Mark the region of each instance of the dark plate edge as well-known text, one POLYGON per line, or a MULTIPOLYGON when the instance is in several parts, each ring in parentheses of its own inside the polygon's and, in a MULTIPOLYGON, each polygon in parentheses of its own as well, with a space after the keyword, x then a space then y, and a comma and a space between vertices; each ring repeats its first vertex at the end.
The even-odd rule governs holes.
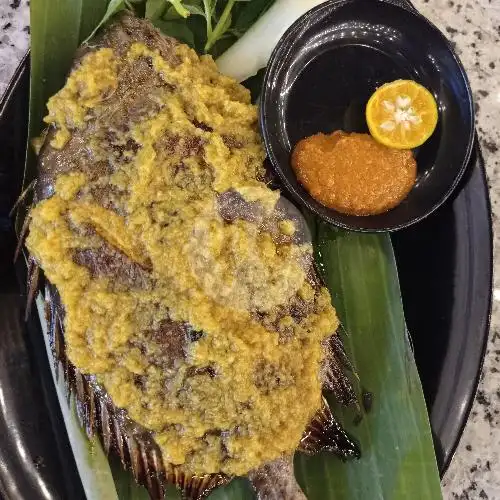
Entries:
POLYGON ((463 413, 464 417, 460 426, 452 447, 440 471, 441 479, 445 475, 454 457, 459 445, 468 422, 472 408, 476 399, 482 374, 483 374, 484 362, 489 340, 491 323, 493 299, 493 272, 494 264, 493 219, 485 163, 480 145, 478 136, 476 131, 475 135, 474 146, 476 151, 481 183, 485 193, 486 208, 488 215, 488 238, 489 244, 487 249, 489 256, 487 268, 489 276, 488 284, 489 288, 487 310, 484 327, 482 331, 482 345, 479 358, 479 365, 472 385, 473 389, 469 395, 465 409, 463 413))

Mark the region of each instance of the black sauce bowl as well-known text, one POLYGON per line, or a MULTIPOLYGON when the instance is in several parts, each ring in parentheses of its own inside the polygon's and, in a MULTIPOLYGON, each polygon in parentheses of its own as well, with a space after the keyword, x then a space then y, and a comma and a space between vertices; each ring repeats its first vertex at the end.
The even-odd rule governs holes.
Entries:
POLYGON ((285 189, 293 199, 330 223, 350 230, 378 232, 398 230, 420 221, 437 209, 451 194, 464 172, 471 154, 474 136, 474 111, 470 87, 463 67, 443 34, 425 18, 417 13, 382 0, 331 0, 314 8, 296 21, 282 37, 272 54, 264 77, 260 105, 260 125, 268 156, 285 189), (439 112, 438 125, 431 138, 414 152, 417 163, 417 181, 407 198, 397 207, 382 214, 370 216, 349 216, 324 206, 311 197, 298 181, 290 163, 291 150, 300 139, 320 132, 329 133, 335 130, 369 132, 365 120, 365 107, 370 96, 380 85, 400 78, 416 80, 430 90, 437 101, 439 112))

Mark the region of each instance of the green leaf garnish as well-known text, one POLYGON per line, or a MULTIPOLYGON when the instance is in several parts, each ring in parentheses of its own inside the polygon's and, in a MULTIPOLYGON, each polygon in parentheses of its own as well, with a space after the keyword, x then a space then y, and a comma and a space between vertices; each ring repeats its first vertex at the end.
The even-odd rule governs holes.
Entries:
POLYGON ((85 41, 90 40, 96 33, 113 15, 127 7, 126 0, 110 0, 108 7, 103 17, 85 41))
POLYGON ((166 10, 168 5, 167 0, 147 0, 145 7, 145 17, 153 21, 162 17, 166 10))
POLYGON ((161 30, 165 34, 171 36, 188 45, 193 48, 195 47, 194 42, 194 37, 192 32, 184 22, 172 20, 173 21, 166 21, 160 19, 153 21, 153 24, 161 30))

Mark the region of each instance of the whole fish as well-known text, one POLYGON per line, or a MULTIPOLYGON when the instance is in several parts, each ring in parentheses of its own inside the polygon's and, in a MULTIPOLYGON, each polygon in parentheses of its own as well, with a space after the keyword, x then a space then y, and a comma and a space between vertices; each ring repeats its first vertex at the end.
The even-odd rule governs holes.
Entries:
POLYGON ((273 187, 258 129, 257 114, 247 89, 219 72, 210 56, 201 56, 172 38, 162 36, 149 22, 124 13, 79 51, 65 86, 48 101, 47 131, 40 149, 34 204, 26 221, 26 245, 30 255, 30 299, 36 293, 41 269, 47 281, 44 290, 51 339, 56 359, 63 363, 65 380, 76 395, 80 416, 89 435, 98 434, 106 451, 114 451, 153 498, 163 498, 165 482, 173 482, 187 499, 201 498, 236 476, 248 476, 260 498, 305 498, 295 479, 292 459, 296 451, 312 454, 328 449, 345 458, 359 455, 357 446, 334 419, 322 391, 330 391, 343 404, 352 404, 356 397, 343 370, 350 365, 336 333, 338 322, 330 297, 316 272, 307 227, 300 213, 273 187))

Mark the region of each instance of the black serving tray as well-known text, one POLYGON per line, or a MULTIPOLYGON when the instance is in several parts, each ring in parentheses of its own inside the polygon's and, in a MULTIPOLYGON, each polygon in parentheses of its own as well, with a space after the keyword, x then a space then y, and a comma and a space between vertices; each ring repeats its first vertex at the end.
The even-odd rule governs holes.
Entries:
MULTIPOLYGON (((492 284, 492 235, 491 214, 484 165, 477 138, 472 156, 461 184, 454 195, 438 211, 417 225, 392 235, 398 268, 406 318, 429 411, 440 472, 444 474, 451 460, 468 417, 478 384, 488 335, 492 284)), ((0 492, 0 496, 8 500, 68 499, 77 500, 84 496, 54 388, 39 322, 35 313, 26 324, 23 319, 25 291, 18 278, 26 272, 22 258, 17 266, 13 265, 15 238, 13 223, 8 214, 20 191, 24 162, 28 117, 29 62, 27 56, 20 65, 0 106, 0 492)))

